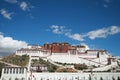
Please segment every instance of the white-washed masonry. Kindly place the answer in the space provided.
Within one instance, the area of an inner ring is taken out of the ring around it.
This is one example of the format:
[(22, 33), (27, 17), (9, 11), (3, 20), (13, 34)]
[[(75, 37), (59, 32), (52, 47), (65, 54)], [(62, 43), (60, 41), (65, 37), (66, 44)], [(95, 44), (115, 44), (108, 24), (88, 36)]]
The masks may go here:
[(120, 80), (120, 73), (92, 73), (94, 74), (88, 73), (31, 73), (32, 75), (32, 77), (29, 73), (28, 76), (28, 80)]
[(57, 72), (53, 73), (45, 73), (29, 72), (28, 73), (27, 68), (23, 67), (6, 67), (2, 69), (2, 73), (1, 80), (120, 80), (120, 73), (114, 73), (108, 72), (104, 73), (106, 72), (92, 73), (92, 75), (89, 71), (89, 73), (55, 73)]
[(25, 67), (5, 67), (1, 69), (3, 70), (2, 71), (1, 80), (27, 80), (27, 68)]

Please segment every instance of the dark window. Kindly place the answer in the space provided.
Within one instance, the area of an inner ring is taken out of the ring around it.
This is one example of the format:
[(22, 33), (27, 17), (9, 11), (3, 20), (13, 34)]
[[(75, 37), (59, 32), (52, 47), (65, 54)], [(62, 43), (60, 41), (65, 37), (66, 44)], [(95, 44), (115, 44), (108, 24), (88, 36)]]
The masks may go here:
[(7, 68), (7, 75), (9, 72), (9, 68)]
[(24, 68), (22, 68), (22, 73), (24, 73)]
[(13, 75), (15, 72), (15, 68), (13, 68)]
[(19, 72), (21, 75), (21, 69), (20, 67)]
[(10, 68), (10, 73), (12, 73), (12, 68)]
[(22, 73), (22, 68), (20, 68), (20, 73)]
[(6, 73), (6, 68), (4, 68), (4, 73)]
[(16, 70), (16, 74), (18, 74), (18, 67)]

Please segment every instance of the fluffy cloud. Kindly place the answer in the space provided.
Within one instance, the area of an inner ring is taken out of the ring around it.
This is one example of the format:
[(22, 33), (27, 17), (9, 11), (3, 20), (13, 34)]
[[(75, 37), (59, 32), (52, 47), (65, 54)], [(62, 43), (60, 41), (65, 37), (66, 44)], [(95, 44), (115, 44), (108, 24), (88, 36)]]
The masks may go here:
[[(13, 5), (18, 5), (18, 7), (23, 11), (25, 11), (30, 12), (28, 14), (31, 18), (35, 18), (34, 17), (31, 12), (31, 9), (35, 7), (33, 6), (29, 3), (29, 2), (17, 0), (3, 0), (6, 2)], [(8, 11), (4, 9), (4, 6), (3, 9), (0, 10), (0, 14), (7, 19), (9, 19), (9, 20), (13, 18), (11, 17), (13, 13), (9, 13)], [(16, 12), (15, 11), (15, 13), (16, 13)]]
[(22, 3), (21, 1), (20, 8), (24, 11), (29, 10), (28, 4), (27, 3), (23, 1)]
[(87, 35), (90, 39), (102, 38), (106, 38), (107, 36), (112, 35), (119, 33), (120, 33), (120, 27), (116, 26), (110, 26), (112, 27), (104, 28), (100, 29), (88, 32)]
[(14, 40), (12, 37), (6, 37), (1, 34), (0, 35), (0, 51), (1, 55), (3, 53), (9, 54), (7, 53), (14, 53), (16, 50), (27, 46), (27, 43), (23, 41)]
[(1, 9), (0, 12), (1, 15), (5, 18), (9, 19), (9, 20), (13, 18), (11, 17), (13, 13), (10, 13), (6, 10), (5, 9)]
[(102, 28), (104, 29), (100, 29), (93, 31), (88, 32), (87, 34), (90, 39), (101, 38), (106, 38), (108, 34), (106, 33), (108, 33), (108, 29)]
[(28, 5), (28, 3), (24, 1), (12, 0), (3, 0), (9, 3), (12, 3), (13, 5), (13, 3), (18, 5), (23, 11), (30, 11), (30, 8), (34, 8), (34, 6), (32, 6)]
[(83, 35), (77, 34), (79, 33), (73, 34), (72, 34), (69, 32), (64, 34), (66, 35), (66, 36), (72, 39), (80, 41), (84, 41)]
[(66, 27), (54, 25), (49, 28), (51, 28), (53, 33), (58, 34), (63, 34), (68, 37), (75, 40), (80, 41), (84, 41), (86, 37), (87, 38), (88, 38), (92, 40), (98, 38), (105, 38), (111, 35), (116, 35), (114, 34), (120, 33), (120, 27), (116, 26), (106, 27), (108, 28), (103, 28), (91, 31), (88, 32), (83, 34), (75, 33), (74, 34), (70, 32), (72, 31), (69, 29), (64, 28)]
[(119, 33), (120, 33), (120, 27), (114, 26), (113, 26), (109, 28), (109, 34), (112, 35)]
[(66, 27), (62, 26), (53, 25), (49, 28), (51, 28), (53, 33), (58, 34), (63, 34), (64, 32), (64, 28)]
[(62, 34), (74, 40), (83, 41), (84, 41), (83, 36), (85, 35), (81, 35), (77, 33), (73, 34), (71, 33), (71, 29), (66, 29), (65, 26), (52, 25), (51, 27), (50, 25), (50, 29), (52, 29), (52, 32), (55, 34)]

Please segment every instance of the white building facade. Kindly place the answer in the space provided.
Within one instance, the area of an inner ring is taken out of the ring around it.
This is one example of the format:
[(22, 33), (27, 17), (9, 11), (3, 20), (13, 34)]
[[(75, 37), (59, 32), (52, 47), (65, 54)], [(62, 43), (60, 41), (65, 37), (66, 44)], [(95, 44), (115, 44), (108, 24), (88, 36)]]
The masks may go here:
[(16, 55), (20, 55), (20, 56), (24, 55), (28, 55), (32, 57), (32, 56), (35, 57), (46, 57), (50, 55), (49, 51), (47, 50), (42, 49), (41, 46), (29, 45), (28, 44), (27, 48), (22, 48), (16, 51)]
[(39, 57), (44, 58), (50, 59), (51, 60), (55, 62), (63, 63), (76, 64), (84, 64), (84, 63), (88, 65), (93, 65), (97, 66), (102, 65), (100, 66), (107, 65), (109, 56), (108, 57), (107, 51), (103, 50), (86, 50), (85, 46), (82, 46), (72, 47), (67, 51), (69, 52), (63, 53), (54, 53), (48, 50), (46, 50), (43, 48), (39, 46), (33, 46), (35, 45), (31, 46), (29, 44), (27, 48), (23, 48), (16, 51), (16, 55), (20, 55), (20, 56), (24, 55), (28, 55), (32, 58), (30, 59), (39, 59)]

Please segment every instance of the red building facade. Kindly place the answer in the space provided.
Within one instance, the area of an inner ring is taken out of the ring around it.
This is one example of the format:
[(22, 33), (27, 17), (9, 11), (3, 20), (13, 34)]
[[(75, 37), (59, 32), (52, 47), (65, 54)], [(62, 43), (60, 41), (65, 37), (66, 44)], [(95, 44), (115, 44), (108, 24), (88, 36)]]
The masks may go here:
[(70, 47), (69, 43), (59, 43), (55, 42), (57, 43), (47, 44), (49, 43), (44, 44), (44, 49), (49, 50), (51, 50), (51, 53), (64, 53), (68, 52), (68, 51)]
[(52, 53), (56, 53), (60, 52), (60, 48), (59, 43), (52, 43), (52, 50), (51, 48), (52, 52)]

